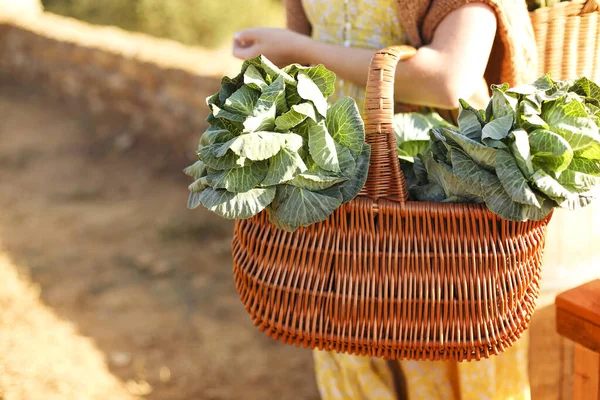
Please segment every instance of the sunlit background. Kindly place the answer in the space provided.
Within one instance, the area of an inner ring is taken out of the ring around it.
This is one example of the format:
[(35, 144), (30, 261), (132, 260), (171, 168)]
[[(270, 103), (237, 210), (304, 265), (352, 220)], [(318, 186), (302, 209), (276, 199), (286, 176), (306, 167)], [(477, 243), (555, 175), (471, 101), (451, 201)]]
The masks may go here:
[[(188, 180), (181, 171), (189, 163), (206, 122), (205, 98), (218, 89), (221, 76), (235, 72), (240, 63), (230, 55), (231, 37), (236, 30), (257, 25), (284, 26), (282, 0), (45, 0), (42, 5), (36, 0), (0, 0), (0, 400), (98, 399), (318, 399), (310, 351), (277, 344), (255, 328), (239, 300), (233, 283), (230, 244), (233, 224), (203, 210), (186, 210)], [(575, 213), (557, 213), (549, 232), (542, 295), (532, 329), (530, 370), (534, 400), (569, 399), (572, 376), (572, 345), (555, 334), (553, 300), (556, 293), (598, 276), (599, 213), (597, 207)]]

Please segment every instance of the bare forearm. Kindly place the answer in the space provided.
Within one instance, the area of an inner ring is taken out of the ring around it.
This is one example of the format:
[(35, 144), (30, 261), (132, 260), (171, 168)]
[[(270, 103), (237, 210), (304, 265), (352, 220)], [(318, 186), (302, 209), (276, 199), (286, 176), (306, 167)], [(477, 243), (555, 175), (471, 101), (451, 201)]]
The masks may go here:
[[(453, 105), (444, 89), (447, 79), (446, 75), (441, 67), (445, 65), (442, 54), (426, 46), (419, 49), (414, 57), (398, 64), (395, 77), (395, 98), (398, 102), (444, 108), (451, 108)], [(375, 52), (374, 50), (345, 47), (315, 41), (307, 38), (304, 46), (299, 55), (305, 64), (322, 64), (337, 74), (339, 78), (351, 81), (359, 85), (365, 86), (371, 60)]]
[[(480, 3), (470, 3), (452, 12), (439, 24), (431, 44), (421, 47), (412, 58), (399, 63), (396, 70), (394, 87), (396, 101), (412, 104), (443, 108), (456, 108), (459, 98), (469, 98), (482, 88), (484, 73), (496, 32), (496, 20), (493, 10), (487, 5)], [(360, 85), (365, 85), (371, 59), (374, 54), (373, 50), (350, 48), (317, 42), (305, 37), (303, 46), (299, 47), (301, 55), (305, 56), (305, 62), (312, 64), (322, 63), (342, 78), (352, 81)]]

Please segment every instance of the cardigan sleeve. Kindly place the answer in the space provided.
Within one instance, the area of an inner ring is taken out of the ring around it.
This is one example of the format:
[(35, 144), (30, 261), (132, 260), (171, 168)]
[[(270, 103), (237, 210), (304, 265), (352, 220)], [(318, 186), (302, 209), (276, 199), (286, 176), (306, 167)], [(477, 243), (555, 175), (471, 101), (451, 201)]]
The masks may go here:
[(286, 18), (286, 22), (287, 28), (291, 30), (305, 35), (310, 36), (312, 29), (310, 24), (305, 13), (301, 0), (285, 0)]
[(497, 19), (497, 32), (485, 75), (486, 80), (488, 84), (495, 84), (508, 83), (512, 86), (533, 81), (536, 77), (537, 69), (537, 50), (532, 26), (525, 0), (432, 0), (421, 27), (421, 36), (424, 44), (430, 43), (433, 39), (435, 30), (441, 21), (451, 12), (468, 3), (479, 2), (489, 5), (495, 12)]

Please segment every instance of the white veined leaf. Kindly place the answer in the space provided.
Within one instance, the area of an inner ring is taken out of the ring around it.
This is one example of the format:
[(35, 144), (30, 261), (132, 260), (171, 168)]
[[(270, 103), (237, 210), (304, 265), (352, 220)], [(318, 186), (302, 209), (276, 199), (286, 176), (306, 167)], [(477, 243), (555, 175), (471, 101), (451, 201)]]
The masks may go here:
[(315, 112), (313, 104), (309, 102), (301, 103), (302, 104), (293, 105), (289, 111), (283, 114), (276, 118), (275, 123), (277, 131), (284, 132), (288, 131), (293, 128), (297, 126), (308, 118), (317, 123), (317, 118)]
[(207, 188), (200, 193), (192, 192), (188, 200), (188, 208), (195, 208), (201, 205), (224, 218), (231, 219), (247, 219), (257, 214), (272, 202), (276, 193), (275, 187), (258, 188), (242, 193), (232, 193), (222, 189), (218, 190)]
[(513, 201), (523, 204), (530, 205), (540, 208), (541, 207), (534, 192), (529, 186), (527, 179), (524, 177), (515, 160), (511, 154), (505, 151), (498, 151), (496, 154), (496, 173), (500, 182)]
[(227, 111), (245, 116), (247, 116), (251, 114), (260, 96), (260, 92), (257, 90), (250, 87), (251, 86), (243, 85), (225, 101), (223, 108)]
[(512, 128), (514, 121), (514, 114), (510, 114), (493, 120), (485, 125), (482, 130), (482, 141), (486, 139), (501, 140), (506, 138), (510, 132)]
[(568, 142), (561, 136), (547, 130), (541, 129), (537, 129), (529, 134), (529, 143), (531, 147), (533, 155), (533, 160), (536, 165), (541, 166), (548, 172), (559, 173), (567, 169), (573, 158), (573, 152)]
[(479, 165), (493, 170), (495, 167), (497, 149), (488, 147), (462, 134), (462, 132), (458, 132), (448, 129), (443, 128), (434, 130), (434, 132), (439, 132), (446, 140), (449, 145), (460, 148), (463, 151), (475, 162)]
[(323, 190), (329, 188), (338, 183), (346, 181), (349, 178), (312, 174), (314, 173), (303, 173), (294, 177), (288, 184), (301, 188), (306, 189), (313, 191), (318, 191)]
[(290, 181), (300, 174), (306, 171), (307, 167), (297, 152), (284, 147), (273, 157), (269, 160), (268, 173), (261, 183), (265, 186), (269, 186), (276, 185)]
[(239, 156), (255, 161), (260, 161), (268, 159), (272, 157), (279, 152), (282, 146), (287, 142), (282, 138), (282, 134), (274, 132), (252, 132), (240, 135), (221, 145), (213, 153), (218, 157), (223, 157), (229, 150)]
[(195, 178), (193, 179), (198, 179), (206, 174), (206, 166), (203, 162), (199, 160), (200, 161), (196, 161), (193, 165), (189, 166), (183, 170), (184, 173), (189, 176)]
[(327, 130), (336, 142), (349, 149), (352, 153), (355, 158), (361, 153), (363, 145), (365, 141), (365, 132), (364, 123), (355, 101), (352, 98), (346, 97), (339, 100), (329, 109), (326, 124)]
[(520, 130), (514, 130), (511, 134), (514, 140), (510, 145), (510, 150), (514, 157), (517, 164), (526, 178), (530, 178), (534, 171), (529, 140), (529, 137), (526, 131), (518, 129)]
[(332, 71), (330, 71), (320, 64), (316, 66), (307, 67), (296, 64), (292, 64), (283, 69), (283, 70), (291, 75), (296, 75), (300, 70), (310, 77), (322, 93), (325, 98), (329, 97), (334, 92), (336, 76)]
[(472, 140), (476, 141), (480, 141), (481, 139), (484, 122), (480, 115), (478, 111), (473, 108), (467, 103), (463, 100), (460, 100), (460, 103), (458, 121), (459, 129), (462, 134)]
[(311, 101), (315, 106), (317, 110), (323, 117), (327, 117), (327, 110), (328, 106), (327, 101), (323, 94), (320, 90), (316, 83), (304, 72), (300, 71), (297, 75), (298, 84), (297, 89), (298, 94), (302, 99)]
[(287, 225), (292, 226), (308, 226), (314, 223), (321, 222), (330, 216), (332, 212), (342, 204), (342, 196), (339, 190), (335, 186), (324, 191), (315, 192), (290, 185), (278, 185), (276, 195), (271, 206), (273, 216)]
[(261, 91), (265, 90), (268, 86), (264, 79), (262, 75), (254, 65), (249, 65), (244, 74), (244, 84), (245, 84), (253, 88)]
[[(223, 148), (224, 144), (215, 144), (207, 146), (202, 146), (197, 153), (199, 159), (210, 168), (217, 170), (225, 170), (233, 168), (245, 167), (250, 165), (252, 161), (244, 157), (240, 157), (232, 151)], [(222, 154), (221, 150), (226, 150)]]
[(576, 100), (562, 99), (555, 102), (551, 105), (544, 108), (541, 116), (548, 124), (550, 130), (565, 138), (574, 151), (583, 150), (587, 147), (594, 144), (600, 145), (600, 139), (599, 128), (589, 117), (583, 103)]
[(322, 168), (329, 171), (340, 172), (340, 168), (336, 146), (333, 138), (328, 132), (324, 122), (312, 125), (309, 130), (309, 142), (308, 140), (310, 154), (314, 161)]
[(245, 192), (256, 187), (264, 180), (267, 175), (268, 169), (267, 163), (263, 161), (264, 162), (256, 162), (249, 166), (248, 167), (236, 168), (220, 171), (215, 171), (207, 175), (206, 179), (209, 185), (214, 189), (224, 189), (230, 192), (237, 193)]

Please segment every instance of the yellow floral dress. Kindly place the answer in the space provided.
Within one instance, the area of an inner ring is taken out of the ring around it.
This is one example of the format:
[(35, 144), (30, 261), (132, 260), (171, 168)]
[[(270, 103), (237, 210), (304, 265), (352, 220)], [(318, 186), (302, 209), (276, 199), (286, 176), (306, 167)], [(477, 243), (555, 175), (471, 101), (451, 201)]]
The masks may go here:
[[(523, 400), (530, 399), (527, 368), (528, 360), (528, 348), (527, 337), (502, 354), (484, 361), (459, 363), (453, 362), (403, 361), (399, 363), (406, 379), (409, 400)], [(320, 41), (353, 47), (378, 49), (407, 42), (397, 15), (397, 0), (302, 0), (306, 14), (313, 27), (313, 37)], [(392, 373), (385, 360), (319, 351), (314, 351), (314, 357), (317, 382), (323, 400), (388, 400), (396, 398)], [(332, 100), (344, 96), (354, 97), (361, 110), (364, 102), (364, 88), (347, 81), (338, 80)]]

